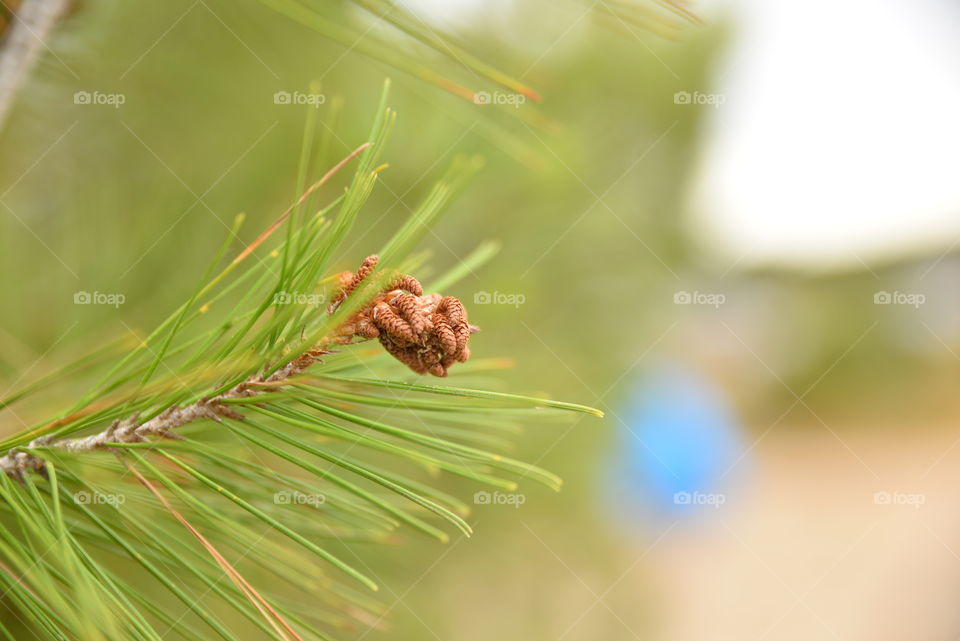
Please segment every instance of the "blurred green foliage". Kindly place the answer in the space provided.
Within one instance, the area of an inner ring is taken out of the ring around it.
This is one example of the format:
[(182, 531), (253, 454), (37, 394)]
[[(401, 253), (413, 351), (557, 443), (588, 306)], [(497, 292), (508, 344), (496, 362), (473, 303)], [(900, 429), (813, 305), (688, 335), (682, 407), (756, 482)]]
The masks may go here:
[[(927, 366), (927, 359), (899, 348), (885, 327), (863, 334), (876, 311), (869, 302), (877, 283), (869, 272), (825, 277), (774, 273), (723, 273), (729, 265), (685, 217), (685, 191), (694, 172), (705, 112), (674, 105), (674, 92), (709, 85), (708, 71), (724, 47), (724, 26), (684, 30), (677, 42), (591, 14), (580, 3), (537, 1), (478, 13), (455, 33), (471, 50), (534, 87), (545, 99), (516, 106), (475, 105), (325, 39), (255, 1), (177, 0), (166, 3), (87, 1), (67, 19), (6, 128), (0, 148), (0, 198), (11, 210), (0, 217), (0, 263), (3, 273), (0, 375), (11, 381), (53, 367), (38, 357), (55, 344), (57, 353), (79, 351), (100, 340), (151, 326), (184, 298), (239, 211), (249, 215), (241, 239), (249, 243), (293, 198), (306, 106), (274, 104), (275, 92), (306, 92), (318, 81), (328, 167), (364, 140), (384, 75), (393, 77), (398, 126), (385, 156), (390, 164), (339, 264), (347, 269), (382, 242), (459, 153), (482, 153), (487, 166), (429, 236), (430, 268), (437, 274), (489, 238), (502, 241), (500, 256), (451, 291), (469, 304), (481, 292), (521, 295), (522, 306), (470, 304), (471, 319), (485, 330), (475, 338), (474, 354), (512, 358), (517, 366), (505, 375), (504, 386), (616, 409), (641, 371), (660, 353), (683, 357), (717, 373), (750, 419), (768, 425), (794, 398), (788, 389), (807, 390), (829, 369), (831, 384), (815, 385), (807, 402), (833, 411), (884, 414), (883, 390), (902, 389)], [(568, 486), (560, 496), (536, 489), (520, 512), (479, 510), (476, 538), (447, 550), (423, 549), (419, 557), (425, 569), (437, 555), (448, 555), (418, 583), (398, 578), (393, 594), (411, 606), (394, 609), (399, 638), (426, 638), (419, 612), (432, 611), (429, 627), (442, 638), (540, 638), (561, 632), (548, 617), (569, 599), (570, 573), (537, 539), (545, 531), (562, 559), (579, 558), (609, 584), (622, 565), (616, 534), (609, 532), (595, 499), (597, 471), (617, 420), (612, 416), (604, 427), (577, 425), (564, 435), (540, 431), (523, 439), (522, 455), (563, 475)], [(673, 293), (703, 282), (748, 298), (775, 290), (777, 303), (743, 310), (769, 340), (753, 356), (706, 314), (671, 305)], [(324, 9), (408, 48), (415, 45), (348, 3), (334, 2)], [(72, 304), (76, 290), (124, 293), (123, 310)], [(73, 104), (75, 91), (122, 93), (121, 107)], [(635, 592), (621, 603), (640, 630), (648, 614)], [(623, 629), (607, 612), (593, 638), (615, 638)], [(857, 341), (872, 359), (838, 359)], [(422, 53), (441, 69), (440, 54)], [(854, 398), (868, 388), (874, 390), (864, 402)], [(460, 70), (466, 85), (477, 78)]]

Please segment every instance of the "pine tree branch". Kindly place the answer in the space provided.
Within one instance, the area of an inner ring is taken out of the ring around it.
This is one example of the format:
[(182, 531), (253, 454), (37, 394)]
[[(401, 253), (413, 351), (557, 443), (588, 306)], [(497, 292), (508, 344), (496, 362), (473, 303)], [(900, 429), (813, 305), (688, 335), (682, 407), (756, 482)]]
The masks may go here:
[[(415, 372), (446, 376), (447, 368), (457, 361), (463, 362), (469, 358), (468, 338), (477, 328), (467, 322), (466, 310), (458, 299), (437, 294), (424, 295), (419, 281), (409, 275), (399, 274), (387, 280), (387, 285), (373, 299), (368, 301), (330, 334), (268, 375), (256, 374), (226, 391), (183, 406), (171, 406), (145, 422), (139, 422), (139, 414), (116, 420), (104, 430), (84, 437), (57, 439), (50, 435), (39, 437), (21, 447), (13, 449), (0, 458), (0, 471), (20, 481), (27, 470), (44, 471), (45, 460), (29, 450), (44, 447), (53, 447), (72, 453), (88, 453), (111, 445), (147, 442), (150, 438), (180, 438), (173, 430), (200, 419), (209, 419), (220, 423), (222, 417), (242, 420), (245, 416), (228, 406), (228, 401), (256, 396), (264, 392), (258, 385), (265, 385), (276, 388), (302, 373), (330, 352), (329, 347), (377, 338), (388, 352)], [(379, 256), (372, 255), (365, 259), (356, 273), (346, 272), (340, 275), (340, 290), (327, 312), (333, 314), (366, 281), (378, 263)]]
[(291, 361), (268, 377), (254, 376), (224, 393), (183, 406), (172, 406), (151, 419), (142, 423), (138, 423), (138, 415), (115, 421), (107, 428), (98, 433), (84, 437), (55, 440), (49, 436), (39, 437), (23, 447), (9, 452), (0, 459), (0, 470), (14, 478), (21, 478), (23, 473), (30, 469), (42, 471), (45, 461), (28, 450), (42, 447), (54, 447), (73, 453), (85, 453), (100, 449), (110, 444), (124, 444), (144, 442), (150, 437), (163, 438), (178, 438), (173, 430), (199, 419), (209, 419), (219, 422), (221, 416), (233, 418), (244, 418), (240, 414), (223, 403), (226, 399), (247, 398), (262, 393), (253, 386), (259, 383), (277, 384), (302, 373), (323, 355), (329, 353), (321, 347), (317, 347)]

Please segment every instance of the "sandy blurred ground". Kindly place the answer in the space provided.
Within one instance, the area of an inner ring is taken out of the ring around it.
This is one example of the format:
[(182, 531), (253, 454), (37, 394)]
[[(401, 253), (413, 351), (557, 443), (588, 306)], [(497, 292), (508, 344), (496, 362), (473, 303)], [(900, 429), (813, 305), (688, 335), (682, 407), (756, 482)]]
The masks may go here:
[(736, 641), (836, 639), (847, 641), (941, 640), (960, 639), (960, 433), (955, 428), (920, 428), (885, 432), (866, 426), (861, 430), (835, 430), (839, 437), (822, 426), (792, 429), (778, 425), (754, 447), (754, 481), (694, 528), (679, 522), (649, 550), (650, 540), (638, 550), (653, 576), (644, 578), (643, 591), (656, 584), (661, 607), (655, 638), (672, 641)]

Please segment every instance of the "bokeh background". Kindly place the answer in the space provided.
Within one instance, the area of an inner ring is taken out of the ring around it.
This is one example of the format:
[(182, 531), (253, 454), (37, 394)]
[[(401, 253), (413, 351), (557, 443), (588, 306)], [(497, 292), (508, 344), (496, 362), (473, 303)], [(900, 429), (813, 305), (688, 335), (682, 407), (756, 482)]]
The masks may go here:
[[(607, 418), (529, 430), (516, 441), (517, 454), (565, 477), (561, 494), (525, 485), (521, 502), (475, 506), (475, 537), (443, 546), (411, 540), (384, 557), (378, 572), (392, 610), (389, 632), (359, 630), (346, 638), (551, 640), (956, 639), (960, 634), (960, 433), (957, 429), (960, 338), (960, 182), (956, 180), (960, 142), (960, 30), (956, 6), (946, 2), (714, 2), (695, 7), (704, 22), (682, 20), (651, 2), (625, 22), (605, 1), (400, 2), (428, 27), (448, 34), (543, 94), (539, 105), (501, 90), (504, 104), (475, 105), (328, 38), (250, 0), (82, 1), (58, 27), (0, 135), (0, 375), (4, 388), (35, 378), (101, 341), (149, 329), (186, 297), (239, 211), (248, 215), (241, 239), (250, 242), (293, 199), (306, 110), (317, 108), (328, 167), (364, 141), (385, 76), (393, 79), (391, 102), (400, 113), (383, 179), (340, 261), (345, 269), (378, 247), (459, 154), (481, 154), (487, 164), (426, 241), (430, 270), (439, 274), (487, 239), (501, 242), (499, 255), (454, 288), (482, 329), (474, 353), (513, 359), (497, 385), (602, 407)], [(325, 14), (444, 70), (451, 63), (349, 3), (328, 2)], [(74, 304), (77, 291), (123, 294), (121, 307)], [(317, 95), (314, 105), (277, 104), (276, 92)], [(122, 104), (85, 104), (76, 92), (122, 97)], [(453, 64), (460, 82), (481, 87), (478, 78)], [(451, 489), (467, 497), (477, 488), (450, 480)], [(0, 413), (4, 431), (20, 427), (10, 413)]]

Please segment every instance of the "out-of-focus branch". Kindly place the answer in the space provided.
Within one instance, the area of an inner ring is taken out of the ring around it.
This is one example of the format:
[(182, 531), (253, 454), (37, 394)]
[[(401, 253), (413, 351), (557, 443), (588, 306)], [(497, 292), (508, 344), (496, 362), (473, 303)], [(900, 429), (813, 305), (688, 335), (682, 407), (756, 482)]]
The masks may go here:
[(17, 8), (7, 33), (0, 48), (0, 128), (1, 130), (13, 105), (18, 91), (40, 53), (46, 46), (46, 40), (53, 29), (59, 17), (63, 15), (69, 7), (71, 0), (24, 0)]

